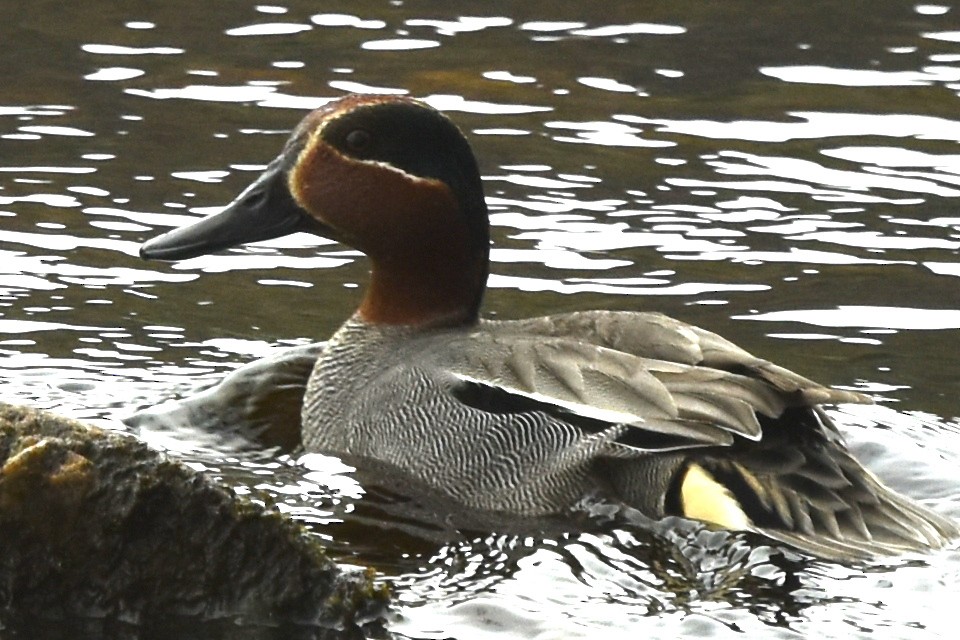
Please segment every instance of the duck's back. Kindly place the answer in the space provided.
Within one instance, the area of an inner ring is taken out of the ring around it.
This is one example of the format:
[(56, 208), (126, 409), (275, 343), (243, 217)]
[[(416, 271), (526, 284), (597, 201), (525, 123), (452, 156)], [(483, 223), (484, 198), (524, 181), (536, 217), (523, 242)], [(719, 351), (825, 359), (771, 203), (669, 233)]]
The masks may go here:
[(304, 443), (307, 448), (376, 459), (388, 463), (473, 507), (527, 514), (561, 512), (589, 491), (607, 491), (654, 518), (678, 514), (735, 529), (756, 529), (822, 556), (842, 558), (939, 545), (958, 532), (954, 524), (886, 488), (849, 455), (835, 426), (816, 404), (870, 401), (859, 393), (830, 389), (752, 355), (716, 335), (659, 314), (620, 312), (584, 312), (517, 321), (485, 322), (466, 328), (431, 330), (374, 326), (352, 319), (334, 337), (313, 371), (304, 404)]

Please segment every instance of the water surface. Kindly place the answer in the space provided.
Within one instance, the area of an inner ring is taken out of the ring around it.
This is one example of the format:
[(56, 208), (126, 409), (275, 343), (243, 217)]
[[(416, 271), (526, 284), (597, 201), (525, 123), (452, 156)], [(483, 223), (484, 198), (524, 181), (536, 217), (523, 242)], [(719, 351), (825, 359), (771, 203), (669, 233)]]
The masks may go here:
[[(117, 3), (96, 1), (79, 4), (39, 2), (2, 5), (4, 88), (0, 104), (0, 371), (4, 397), (123, 430), (119, 417), (218, 380), (231, 369), (281, 348), (323, 339), (352, 311), (368, 268), (357, 252), (316, 238), (297, 236), (170, 265), (140, 262), (138, 243), (227, 203), (275, 154), (304, 112), (350, 91), (410, 94), (444, 110), (464, 129), (478, 154), (491, 210), (494, 264), (484, 313), (506, 318), (591, 308), (659, 310), (716, 331), (754, 352), (816, 379), (871, 394), (878, 405), (834, 410), (853, 446), (889, 483), (946, 513), (960, 516), (956, 469), (960, 461), (960, 212), (960, 15), (953, 6), (892, 1), (668, 3), (443, 2)], [(753, 539), (671, 522), (657, 530), (603, 522), (532, 533), (448, 530), (424, 513), (402, 514), (388, 495), (364, 485), (335, 459), (263, 450), (234, 451), (224, 440), (186, 431), (148, 434), (150, 441), (246, 493), (261, 492), (329, 539), (344, 563), (371, 563), (398, 585), (395, 630), (411, 638), (475, 638), (504, 633), (527, 637), (681, 637), (718, 636), (928, 638), (950, 631), (942, 617), (960, 590), (960, 558), (952, 551), (852, 568), (815, 562)]]

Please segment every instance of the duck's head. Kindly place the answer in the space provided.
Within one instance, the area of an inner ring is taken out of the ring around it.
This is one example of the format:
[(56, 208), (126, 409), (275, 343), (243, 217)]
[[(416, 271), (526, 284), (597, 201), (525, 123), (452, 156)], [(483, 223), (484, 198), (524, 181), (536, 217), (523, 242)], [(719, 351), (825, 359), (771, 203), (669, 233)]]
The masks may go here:
[(178, 260), (216, 252), (237, 245), (280, 237), (300, 230), (314, 233), (343, 243), (368, 255), (372, 263), (371, 281), (357, 314), (365, 321), (382, 324), (439, 325), (468, 324), (476, 319), (487, 276), (489, 244), (488, 218), (477, 163), (464, 136), (452, 122), (433, 108), (411, 99), (393, 96), (346, 96), (308, 114), (295, 129), (281, 153), (255, 182), (219, 213), (151, 239), (141, 247), (140, 256), (147, 259)]

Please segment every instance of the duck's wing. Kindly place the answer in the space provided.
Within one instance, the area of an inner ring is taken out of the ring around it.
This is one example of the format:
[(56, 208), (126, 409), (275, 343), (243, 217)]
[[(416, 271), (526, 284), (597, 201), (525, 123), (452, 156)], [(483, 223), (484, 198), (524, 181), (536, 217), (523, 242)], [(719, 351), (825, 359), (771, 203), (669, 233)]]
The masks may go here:
[(629, 425), (618, 442), (627, 447), (647, 451), (709, 446), (730, 446), (739, 438), (754, 442), (761, 439), (760, 417), (776, 419), (789, 407), (811, 407), (819, 403), (870, 402), (869, 398), (853, 392), (828, 388), (755, 356), (715, 334), (656, 313), (591, 311), (504, 322), (489, 322), (445, 352), (458, 355), (443, 365), (463, 383), (456, 390), (465, 402), (495, 410), (512, 404), (516, 410), (536, 408), (596, 422), (594, 432), (609, 424)]
[(493, 412), (540, 410), (595, 432), (614, 424), (628, 427), (618, 441), (626, 450), (611, 450), (610, 455), (629, 455), (629, 449), (645, 451), (731, 445), (738, 438), (756, 441), (762, 437), (758, 415), (778, 417), (791, 402), (790, 397), (764, 379), (709, 367), (640, 356), (573, 338), (515, 332), (481, 331), (462, 338), (457, 345), (444, 346), (444, 368), (458, 380), (452, 391), (463, 402)]
[(554, 337), (571, 337), (600, 346), (641, 357), (725, 371), (764, 381), (781, 394), (790, 406), (847, 403), (872, 403), (871, 399), (863, 394), (826, 387), (752, 354), (714, 333), (659, 313), (618, 311), (584, 311), (513, 321), (491, 322), (501, 332)]

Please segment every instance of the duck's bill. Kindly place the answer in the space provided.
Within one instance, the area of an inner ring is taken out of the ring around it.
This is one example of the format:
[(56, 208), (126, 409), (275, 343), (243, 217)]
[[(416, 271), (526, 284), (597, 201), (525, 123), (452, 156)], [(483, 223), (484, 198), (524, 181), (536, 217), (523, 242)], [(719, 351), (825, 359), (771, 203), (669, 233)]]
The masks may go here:
[(287, 185), (284, 169), (278, 157), (257, 180), (221, 211), (187, 226), (170, 231), (147, 241), (140, 247), (140, 256), (146, 259), (169, 260), (181, 260), (216, 252), (243, 244), (278, 238), (295, 232), (304, 231), (324, 235), (324, 230), (316, 220), (294, 202)]

